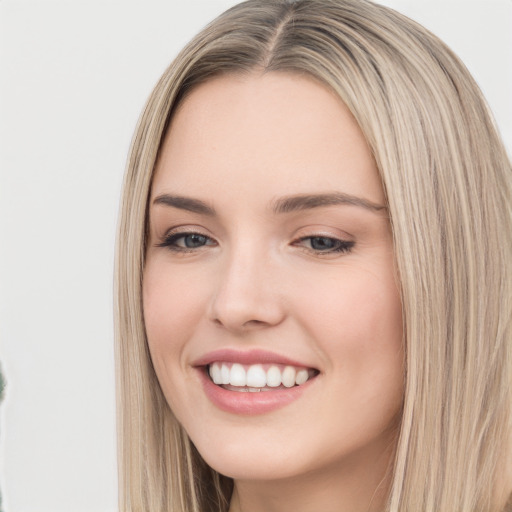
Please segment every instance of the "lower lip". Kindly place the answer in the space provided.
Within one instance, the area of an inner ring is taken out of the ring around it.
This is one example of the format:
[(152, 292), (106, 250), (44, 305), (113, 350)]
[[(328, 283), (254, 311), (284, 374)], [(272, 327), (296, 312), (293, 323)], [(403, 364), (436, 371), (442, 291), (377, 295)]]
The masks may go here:
[(199, 369), (204, 390), (207, 396), (213, 404), (222, 410), (235, 414), (250, 415), (256, 415), (270, 412), (285, 406), (301, 397), (306, 388), (308, 388), (314, 378), (301, 385), (285, 389), (280, 389), (273, 391), (247, 392), (229, 391), (213, 383), (207, 375), (204, 367)]

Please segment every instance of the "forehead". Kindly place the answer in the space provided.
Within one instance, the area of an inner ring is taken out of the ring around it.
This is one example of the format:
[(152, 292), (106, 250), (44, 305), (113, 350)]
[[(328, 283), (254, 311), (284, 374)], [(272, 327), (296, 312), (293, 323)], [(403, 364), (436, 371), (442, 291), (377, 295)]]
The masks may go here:
[(229, 75), (216, 78), (203, 84), (188, 95), (174, 115), (162, 146), (153, 185), (153, 196), (167, 192), (169, 188), (179, 193), (209, 194), (216, 183), (236, 184), (240, 193), (245, 191), (250, 195), (263, 190), (279, 195), (284, 187), (286, 193), (324, 192), (334, 189), (347, 193), (361, 196), (378, 203), (384, 203), (384, 195), (376, 167), (365, 139), (355, 120), (341, 100), (330, 90), (312, 78), (285, 73), (274, 73), (237, 76)]

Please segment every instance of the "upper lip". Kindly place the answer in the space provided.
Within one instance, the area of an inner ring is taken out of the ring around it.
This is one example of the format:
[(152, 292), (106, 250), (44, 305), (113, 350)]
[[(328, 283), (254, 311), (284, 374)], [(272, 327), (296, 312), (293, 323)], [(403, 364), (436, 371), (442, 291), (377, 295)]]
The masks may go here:
[(257, 349), (249, 350), (219, 349), (206, 354), (193, 361), (192, 366), (198, 367), (202, 366), (206, 366), (215, 362), (229, 362), (249, 365), (261, 363), (262, 364), (279, 364), (307, 368), (312, 368), (311, 366), (289, 358), (282, 355), (267, 351)]

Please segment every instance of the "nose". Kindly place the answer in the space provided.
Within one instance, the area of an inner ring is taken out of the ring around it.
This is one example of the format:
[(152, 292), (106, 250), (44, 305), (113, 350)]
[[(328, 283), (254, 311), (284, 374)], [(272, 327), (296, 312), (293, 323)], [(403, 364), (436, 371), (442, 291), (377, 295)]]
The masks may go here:
[(241, 333), (278, 325), (285, 319), (285, 304), (278, 276), (279, 272), (266, 253), (248, 250), (240, 250), (226, 258), (217, 278), (217, 285), (212, 298), (210, 308), (210, 317), (212, 321), (230, 331), (236, 333)]

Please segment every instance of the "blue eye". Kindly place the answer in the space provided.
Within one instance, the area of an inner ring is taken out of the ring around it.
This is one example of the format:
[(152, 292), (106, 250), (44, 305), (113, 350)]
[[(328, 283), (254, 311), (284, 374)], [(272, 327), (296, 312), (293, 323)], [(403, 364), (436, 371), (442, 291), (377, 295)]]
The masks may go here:
[(352, 249), (356, 242), (342, 240), (332, 237), (318, 236), (302, 237), (295, 245), (299, 245), (315, 253), (348, 253)]
[(173, 233), (166, 236), (162, 243), (158, 244), (159, 247), (166, 247), (177, 252), (189, 252), (207, 246), (216, 245), (215, 241), (207, 236), (199, 233), (189, 232)]
[(185, 248), (195, 248), (200, 247), (207, 244), (207, 237), (203, 235), (193, 233), (181, 237), (175, 240), (176, 245), (180, 245), (177, 240), (181, 240)]

